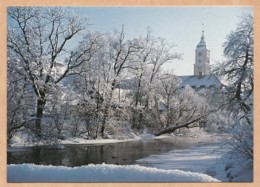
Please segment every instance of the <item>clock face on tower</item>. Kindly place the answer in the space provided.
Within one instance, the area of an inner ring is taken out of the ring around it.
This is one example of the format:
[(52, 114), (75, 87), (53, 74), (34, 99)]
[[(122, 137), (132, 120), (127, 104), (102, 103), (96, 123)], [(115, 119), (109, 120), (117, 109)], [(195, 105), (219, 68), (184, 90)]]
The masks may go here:
[(198, 56), (201, 56), (202, 54), (202, 52), (198, 52)]

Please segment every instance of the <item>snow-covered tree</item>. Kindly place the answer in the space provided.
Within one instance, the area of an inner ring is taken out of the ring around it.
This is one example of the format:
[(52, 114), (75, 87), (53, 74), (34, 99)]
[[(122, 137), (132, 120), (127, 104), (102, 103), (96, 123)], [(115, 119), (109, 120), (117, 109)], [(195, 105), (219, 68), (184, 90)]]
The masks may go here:
[(134, 59), (133, 60), (132, 66), (131, 68), (133, 76), (133, 82), (134, 86), (132, 92), (131, 104), (132, 112), (131, 110), (132, 116), (132, 128), (136, 129), (140, 129), (140, 127), (143, 122), (142, 120), (143, 118), (144, 106), (143, 108), (144, 102), (144, 98), (148, 91), (147, 86), (149, 82), (149, 74), (148, 70), (149, 70), (148, 66), (151, 61), (151, 56), (154, 50), (154, 47), (155, 43), (154, 38), (151, 34), (151, 30), (148, 28), (146, 39), (142, 37), (138, 38), (139, 45), (140, 43), (141, 49), (136, 54)]
[(104, 137), (104, 133), (108, 118), (111, 111), (115, 106), (113, 102), (113, 99), (116, 86), (124, 76), (124, 74), (129, 67), (129, 64), (134, 54), (138, 51), (140, 47), (135, 40), (126, 40), (125, 35), (124, 27), (123, 26), (121, 32), (110, 33), (106, 35), (105, 45), (100, 53), (100, 60), (103, 62), (101, 75), (103, 75), (103, 80), (105, 84), (103, 90), (104, 88), (103, 97), (104, 101), (103, 118), (100, 129), (100, 133), (101, 137)]
[(230, 116), (234, 118), (234, 123), (232, 131), (233, 137), (230, 142), (230, 145), (234, 147), (233, 151), (237, 153), (236, 154), (248, 159), (253, 159), (253, 95), (254, 83), (253, 79), (254, 55), (254, 38), (253, 17), (250, 15), (244, 15), (241, 19), (237, 26), (235, 30), (228, 35), (227, 40), (224, 44), (224, 54), (226, 58), (224, 62), (220, 64), (217, 70), (218, 74), (223, 77), (227, 81), (228, 85), (227, 90), (227, 98), (224, 104), (228, 106), (228, 111), (230, 112)]
[[(210, 112), (210, 109), (208, 104), (205, 98), (198, 95), (191, 87), (187, 87), (180, 89), (176, 90), (175, 83), (176, 85), (176, 81), (174, 81), (170, 87), (172, 87), (171, 90), (175, 93), (174, 95), (176, 96), (170, 98), (172, 101), (167, 107), (167, 103), (165, 112), (168, 112), (164, 115), (168, 116), (166, 118), (166, 122), (164, 126), (156, 131), (155, 134), (156, 136), (168, 133), (172, 133), (179, 129), (184, 128), (190, 128), (196, 126), (201, 126), (205, 121), (207, 116)], [(169, 94), (166, 94), (166, 102), (168, 96), (169, 98)], [(167, 123), (170, 121), (172, 123)], [(168, 106), (169, 108), (168, 110), (167, 108)]]
[[(42, 135), (42, 122), (44, 111), (48, 105), (49, 100), (47, 99), (54, 85), (59, 85), (61, 81), (72, 73), (74, 69), (83, 63), (88, 62), (99, 47), (97, 40), (88, 34), (77, 44), (77, 40), (80, 35), (80, 33), (86, 29), (86, 20), (81, 18), (75, 14), (71, 13), (68, 9), (55, 7), (44, 8), (34, 7), (8, 7), (8, 41), (7, 39), (8, 53), (12, 56), (12, 60), (8, 60), (8, 66), (11, 68), (17, 65), (21, 67), (21, 72), (20, 77), (27, 80), (28, 83), (33, 91), (34, 95), (31, 99), (36, 101), (31, 103), (35, 108), (35, 122), (34, 131), (40, 138)], [(58, 63), (64, 61), (65, 69), (59, 73), (56, 73)], [(72, 48), (74, 44), (75, 49)]]
[(148, 115), (150, 109), (154, 106), (154, 98), (157, 93), (160, 86), (158, 81), (161, 73), (162, 73), (162, 66), (167, 63), (180, 59), (181, 55), (177, 53), (173, 50), (173, 46), (168, 43), (167, 41), (162, 38), (157, 37), (153, 36), (150, 28), (148, 28), (146, 37), (140, 37), (137, 39), (139, 44), (141, 48), (135, 55), (132, 65), (132, 71), (135, 86), (134, 86), (132, 94), (133, 96), (131, 100), (132, 116), (132, 124), (133, 128), (137, 129), (141, 129), (147, 125), (149, 126), (147, 119), (151, 117)]
[[(73, 136), (86, 135), (91, 138), (96, 138), (99, 127), (101, 123), (103, 114), (102, 113), (103, 107), (104, 82), (101, 78), (100, 60), (99, 62), (95, 56), (91, 61), (87, 64), (80, 66), (77, 74), (70, 78), (71, 86), (72, 86), (74, 95), (77, 95), (77, 101), (75, 105), (71, 106), (72, 110), (72, 114), (73, 118), (78, 120), (73, 120), (73, 123), (71, 123), (71, 128), (73, 132)], [(83, 127), (79, 128), (80, 125), (83, 125)], [(74, 122), (77, 121), (77, 123)]]
[(160, 120), (162, 128), (169, 127), (178, 118), (172, 114), (175, 112), (177, 104), (176, 103), (177, 99), (177, 95), (180, 87), (179, 86), (180, 81), (179, 81), (178, 77), (172, 74), (170, 74), (166, 73), (168, 74), (163, 74), (160, 78), (160, 82), (159, 86), (161, 87), (159, 89), (160, 97), (158, 98), (159, 102), (157, 109), (158, 108), (160, 107), (160, 110), (163, 110), (164, 117), (164, 121)]
[(10, 140), (17, 131), (19, 131), (25, 127), (29, 127), (29, 124), (32, 122), (30, 117), (34, 112), (30, 104), (30, 100), (33, 95), (32, 91), (31, 91), (29, 82), (26, 77), (20, 76), (20, 75), (23, 71), (21, 67), (19, 67), (19, 62), (13, 60), (15, 60), (8, 54), (8, 59), (9, 61), (13, 61), (13, 64), (8, 64), (7, 71), (8, 82), (7, 83), (7, 92), (8, 90), (7, 99), (7, 124), (8, 122), (7, 131), (8, 141)]

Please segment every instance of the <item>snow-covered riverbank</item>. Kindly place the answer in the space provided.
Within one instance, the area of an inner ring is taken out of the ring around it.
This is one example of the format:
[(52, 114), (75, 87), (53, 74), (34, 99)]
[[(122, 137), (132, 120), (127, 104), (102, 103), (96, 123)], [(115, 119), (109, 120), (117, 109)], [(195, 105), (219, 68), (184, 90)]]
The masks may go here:
[(155, 155), (151, 155), (148, 157), (140, 159), (136, 161), (137, 164), (143, 166), (156, 168), (161, 169), (177, 169), (185, 171), (197, 172), (206, 174), (218, 179), (224, 182), (253, 182), (253, 169), (252, 162), (242, 160), (237, 157), (233, 155), (228, 154), (231, 148), (224, 144), (219, 142), (211, 143), (202, 143), (187, 149), (183, 149), (175, 150), (165, 153)]
[(136, 161), (137, 165), (120, 166), (108, 164), (95, 165), (91, 164), (87, 166), (75, 167), (74, 168), (61, 166), (47, 166), (27, 164), (8, 165), (8, 181), (11, 182), (212, 182), (221, 181), (230, 182), (228, 181), (248, 182), (252, 181), (253, 174), (252, 167), (249, 163), (240, 162), (234, 158), (229, 157), (226, 153), (229, 148), (224, 148), (219, 144), (215, 143), (211, 144), (203, 144), (186, 149), (174, 150), (169, 152), (150, 156)]
[[(11, 182), (202, 182), (231, 181), (252, 181), (252, 167), (244, 163), (239, 164), (234, 158), (228, 158), (225, 154), (230, 150), (226, 147), (222, 147), (222, 141), (226, 136), (225, 134), (219, 135), (205, 133), (207, 132), (193, 130), (190, 134), (180, 135), (171, 135), (156, 137), (149, 134), (143, 134), (133, 139), (125, 139), (121, 140), (111, 139), (96, 140), (76, 139), (67, 139), (60, 143), (65, 144), (86, 144), (91, 145), (108, 144), (121, 142), (134, 141), (144, 139), (162, 139), (166, 138), (171, 141), (178, 141), (178, 143), (187, 143), (192, 146), (182, 149), (182, 148), (164, 153), (153, 154), (148, 157), (137, 160), (135, 166), (128, 166), (122, 165), (120, 166), (108, 164), (94, 165), (92, 164), (74, 168), (62, 166), (47, 166), (27, 164), (8, 165), (8, 180)], [(16, 142), (15, 146), (22, 145)], [(226, 168), (228, 164), (229, 168)]]
[(29, 140), (23, 136), (14, 136), (11, 143), (8, 144), (9, 147), (27, 147), (38, 146), (54, 144), (66, 145), (67, 144), (76, 144), (95, 145), (99, 145), (124, 142), (136, 141), (144, 139), (158, 139), (171, 138), (188, 143), (195, 144), (203, 142), (217, 142), (221, 141), (225, 135), (221, 134), (222, 135), (216, 134), (208, 133), (198, 128), (193, 128), (186, 131), (185, 134), (179, 134), (175, 135), (173, 134), (169, 134), (158, 136), (144, 132), (142, 134), (136, 135), (131, 134), (131, 136), (127, 135), (125, 137), (121, 137), (121, 139), (116, 139), (112, 138), (108, 139), (88, 139), (76, 137), (68, 137), (67, 139), (58, 141), (58, 142), (48, 142), (43, 141), (35, 142), (31, 140)]
[(107, 165), (108, 164), (95, 165), (91, 164), (91, 165), (72, 168), (60, 166), (41, 166), (30, 164), (22, 164), (18, 165), (9, 165), (7, 169), (8, 178), (8, 182), (218, 182), (220, 181), (205, 174), (184, 171), (178, 170), (165, 170), (154, 168), (145, 167), (136, 165), (125, 166)]

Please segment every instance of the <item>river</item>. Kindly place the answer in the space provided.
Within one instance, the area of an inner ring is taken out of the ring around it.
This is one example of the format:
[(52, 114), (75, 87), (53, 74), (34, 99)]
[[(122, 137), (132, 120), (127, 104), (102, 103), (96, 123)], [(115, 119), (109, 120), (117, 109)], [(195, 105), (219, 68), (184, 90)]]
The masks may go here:
[(64, 145), (41, 146), (29, 147), (16, 147), (8, 148), (7, 157), (7, 164), (14, 164), (31, 163), (39, 165), (67, 166), (72, 167), (85, 165), (92, 164), (99, 164), (104, 163), (108, 164), (129, 165), (136, 164), (137, 160), (156, 154), (160, 154), (168, 152), (173, 150), (188, 149), (193, 145), (189, 142), (184, 142), (178, 139), (174, 138), (164, 138), (162, 139), (148, 139), (135, 141), (97, 145), (74, 144)]

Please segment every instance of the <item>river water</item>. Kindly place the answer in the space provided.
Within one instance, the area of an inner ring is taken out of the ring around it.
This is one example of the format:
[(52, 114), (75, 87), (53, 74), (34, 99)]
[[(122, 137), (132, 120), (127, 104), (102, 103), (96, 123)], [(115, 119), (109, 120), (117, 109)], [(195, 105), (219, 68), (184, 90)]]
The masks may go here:
[(14, 164), (31, 163), (39, 165), (44, 165), (67, 166), (72, 167), (85, 165), (92, 164), (99, 164), (104, 163), (108, 164), (129, 165), (136, 164), (136, 160), (146, 157), (153, 154), (159, 154), (167, 152), (172, 150), (179, 149), (187, 149), (191, 147), (190, 143), (185, 143), (177, 139), (171, 138), (166, 138), (162, 139), (148, 139), (136, 141), (127, 142), (115, 143), (100, 145), (86, 145), (82, 144), (78, 145), (73, 144), (67, 145), (40, 146), (34, 147), (8, 148), (7, 157), (7, 164)]

